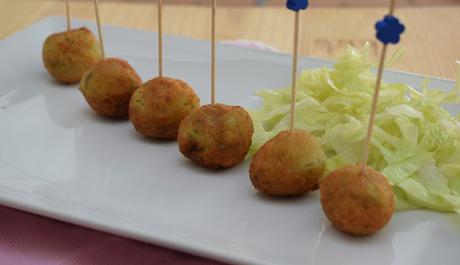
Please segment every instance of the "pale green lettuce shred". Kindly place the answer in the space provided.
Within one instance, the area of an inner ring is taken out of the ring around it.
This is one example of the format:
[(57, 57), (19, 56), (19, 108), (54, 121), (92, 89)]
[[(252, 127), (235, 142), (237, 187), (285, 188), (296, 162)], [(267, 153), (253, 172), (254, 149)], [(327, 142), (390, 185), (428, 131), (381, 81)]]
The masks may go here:
[[(419, 92), (405, 83), (382, 84), (369, 159), (369, 165), (385, 174), (389, 179), (397, 199), (397, 209), (426, 208), (439, 211), (460, 212), (460, 123), (458, 118), (448, 113), (441, 105), (460, 103), (460, 79), (450, 93), (428, 87), (429, 81), (424, 82)], [(361, 49), (349, 47), (332, 68), (305, 69), (298, 80), (296, 128), (304, 129), (316, 136), (323, 146), (328, 157), (327, 166), (328, 172), (346, 164), (360, 162), (363, 143), (366, 133), (371, 101), (375, 83), (375, 74), (370, 70), (374, 65), (368, 62), (369, 45)], [(256, 93), (263, 101), (261, 108), (251, 111), (255, 130), (250, 156), (254, 154), (261, 145), (281, 131), (288, 128), (290, 99), (290, 87), (276, 90), (261, 90)], [(398, 52), (390, 61), (396, 60), (402, 55)]]

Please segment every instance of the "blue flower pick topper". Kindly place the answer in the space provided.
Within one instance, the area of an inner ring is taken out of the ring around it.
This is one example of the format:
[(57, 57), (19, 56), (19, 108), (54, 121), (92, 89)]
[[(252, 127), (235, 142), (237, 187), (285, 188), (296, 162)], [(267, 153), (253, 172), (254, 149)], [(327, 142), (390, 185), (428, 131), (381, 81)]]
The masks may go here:
[(400, 35), (405, 31), (405, 27), (396, 17), (391, 15), (386, 15), (383, 20), (378, 21), (375, 25), (376, 30), (377, 30), (376, 36), (379, 41), (386, 45), (390, 43), (395, 44), (399, 43), (400, 39)]
[(296, 12), (298, 11), (307, 9), (309, 4), (308, 0), (287, 0), (286, 5), (287, 8), (291, 10)]

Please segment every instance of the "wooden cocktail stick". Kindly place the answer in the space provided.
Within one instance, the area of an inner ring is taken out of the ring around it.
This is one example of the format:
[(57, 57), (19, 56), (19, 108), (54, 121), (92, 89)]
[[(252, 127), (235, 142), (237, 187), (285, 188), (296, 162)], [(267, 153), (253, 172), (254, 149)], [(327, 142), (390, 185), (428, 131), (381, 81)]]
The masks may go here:
[(216, 69), (216, 60), (215, 56), (216, 52), (216, 43), (215, 31), (216, 7), (216, 0), (212, 0), (212, 12), (211, 33), (211, 104), (214, 105), (216, 96), (215, 93), (215, 87), (216, 79), (215, 81)]
[(380, 90), (381, 84), (381, 80), (383, 75), (385, 56), (386, 58), (387, 45), (384, 45), (381, 53), (378, 71), (376, 85), (373, 97), (371, 108), (371, 112), (370, 114), (368, 126), (366, 139), (364, 145), (362, 164), (362, 170), (363, 172), (367, 164), (369, 153), (370, 141), (372, 136), (373, 130), (373, 125), (375, 120), (375, 116), (377, 107), (378, 98)]
[(389, 15), (393, 15), (394, 13), (395, 8), (396, 0), (391, 0), (389, 10)]
[[(381, 84), (384, 68), (385, 61), (388, 45), (390, 43), (395, 43), (399, 42), (399, 35), (404, 31), (404, 27), (401, 23), (402, 31), (395, 34), (398, 34), (398, 38), (397, 42), (388, 41), (384, 42), (381, 40), (383, 43), (378, 69), (376, 83), (372, 102), (371, 109), (368, 126), (367, 133), (363, 148), (363, 156), (361, 164), (362, 166), (362, 172), (363, 174), (368, 161), (370, 142), (371, 141), (377, 108), (378, 99), (381, 86)], [(395, 4), (396, 0), (391, 0), (390, 5), (389, 12), (388, 16), (393, 16), (395, 8)]]
[(290, 120), (290, 130), (294, 132), (295, 126), (295, 120), (296, 98), (297, 76), (297, 63), (298, 51), (299, 19), (299, 11), (295, 12), (294, 34), (293, 54), (292, 55), (292, 71), (291, 92), (291, 99)]
[(66, 0), (66, 10), (67, 26), (67, 31), (70, 31), (71, 29), (70, 11), (70, 7), (69, 0)]
[(163, 77), (163, 42), (162, 23), (162, 14), (163, 4), (163, 0), (159, 0), (158, 3), (158, 50), (158, 58), (159, 76), (160, 78)]
[(291, 101), (290, 116), (289, 127), (291, 132), (295, 130), (296, 99), (297, 77), (298, 46), (299, 38), (299, 11), (307, 9), (309, 4), (309, 0), (286, 0), (286, 7), (290, 10), (295, 12), (294, 27), (294, 36), (293, 45), (291, 77), (292, 78), (291, 83)]
[(104, 60), (105, 58), (105, 54), (103, 36), (101, 24), (99, 12), (98, 0), (94, 0), (94, 5), (96, 16), (97, 27), (98, 31), (99, 39), (101, 49), (101, 53)]

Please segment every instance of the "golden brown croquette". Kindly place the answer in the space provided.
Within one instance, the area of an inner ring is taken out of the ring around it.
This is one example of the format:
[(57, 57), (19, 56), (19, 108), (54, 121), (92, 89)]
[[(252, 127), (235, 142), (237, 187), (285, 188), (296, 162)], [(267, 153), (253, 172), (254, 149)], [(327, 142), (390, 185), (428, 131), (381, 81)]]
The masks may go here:
[(88, 28), (78, 28), (69, 31), (53, 34), (48, 37), (44, 43), (42, 51), (43, 62), (45, 67), (54, 78), (65, 83), (76, 83), (80, 81), (83, 75), (89, 68), (102, 59), (100, 47), (96, 38)]
[(186, 157), (201, 166), (209, 168), (229, 168), (235, 166), (243, 161), (247, 153), (252, 142), (253, 126), (252, 120), (248, 113), (241, 107), (237, 106), (230, 106), (222, 104), (217, 104), (213, 105), (205, 105), (200, 108), (195, 110), (184, 119), (180, 125), (178, 135), (178, 140), (180, 152)]
[(135, 91), (131, 99), (129, 107), (129, 116), (134, 127), (138, 132), (147, 137), (169, 139), (176, 139), (177, 137), (179, 126), (182, 120), (195, 109), (200, 108), (200, 100), (191, 87), (186, 83), (180, 80), (164, 77), (160, 78), (155, 78), (145, 83)]
[(324, 175), (326, 156), (321, 146), (312, 135), (305, 131), (301, 130), (295, 130), (293, 131), (283, 131), (267, 142), (258, 150), (251, 161), (249, 173), (253, 186), (261, 192), (268, 195), (279, 196), (290, 196), (299, 195), (317, 189), (320, 178)]
[(89, 69), (84, 75), (80, 84), (80, 90), (91, 108), (97, 113), (103, 116), (117, 118), (123, 118), (128, 117), (129, 102), (132, 95), (137, 88), (142, 85), (141, 79), (132, 67), (125, 60), (114, 58), (109, 58), (99, 62)]
[(391, 219), (394, 209), (394, 199), (392, 189), (386, 177), (372, 168), (366, 167), (362, 175), (360, 165), (348, 165), (332, 172), (320, 182), (320, 191), (322, 208), (329, 220), (341, 231), (354, 235), (368, 235), (376, 232), (383, 228)]

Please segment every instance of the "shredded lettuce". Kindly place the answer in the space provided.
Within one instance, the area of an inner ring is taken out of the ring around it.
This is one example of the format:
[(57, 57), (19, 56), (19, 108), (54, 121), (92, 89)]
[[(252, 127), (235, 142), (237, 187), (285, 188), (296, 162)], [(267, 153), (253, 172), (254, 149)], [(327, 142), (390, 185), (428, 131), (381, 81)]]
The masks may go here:
[[(423, 82), (420, 92), (405, 83), (382, 84), (373, 136), (370, 149), (369, 165), (386, 175), (393, 187), (397, 200), (397, 210), (424, 208), (439, 211), (460, 212), (460, 127), (459, 116), (455, 117), (442, 108), (442, 104), (454, 104), (460, 102), (460, 78), (455, 87), (449, 93), (429, 87), (429, 81)], [(349, 46), (332, 68), (305, 69), (298, 80), (296, 128), (304, 129), (316, 136), (323, 146), (328, 157), (327, 166), (328, 172), (346, 164), (360, 162), (375, 82), (375, 74), (370, 70), (374, 65), (368, 62), (369, 45), (359, 50)], [(255, 132), (249, 156), (254, 154), (261, 145), (281, 131), (288, 128), (290, 97), (290, 87), (275, 90), (267, 89), (256, 92), (264, 102), (259, 109), (250, 111), (254, 122)], [(390, 61), (396, 60), (402, 54), (396, 54)]]

